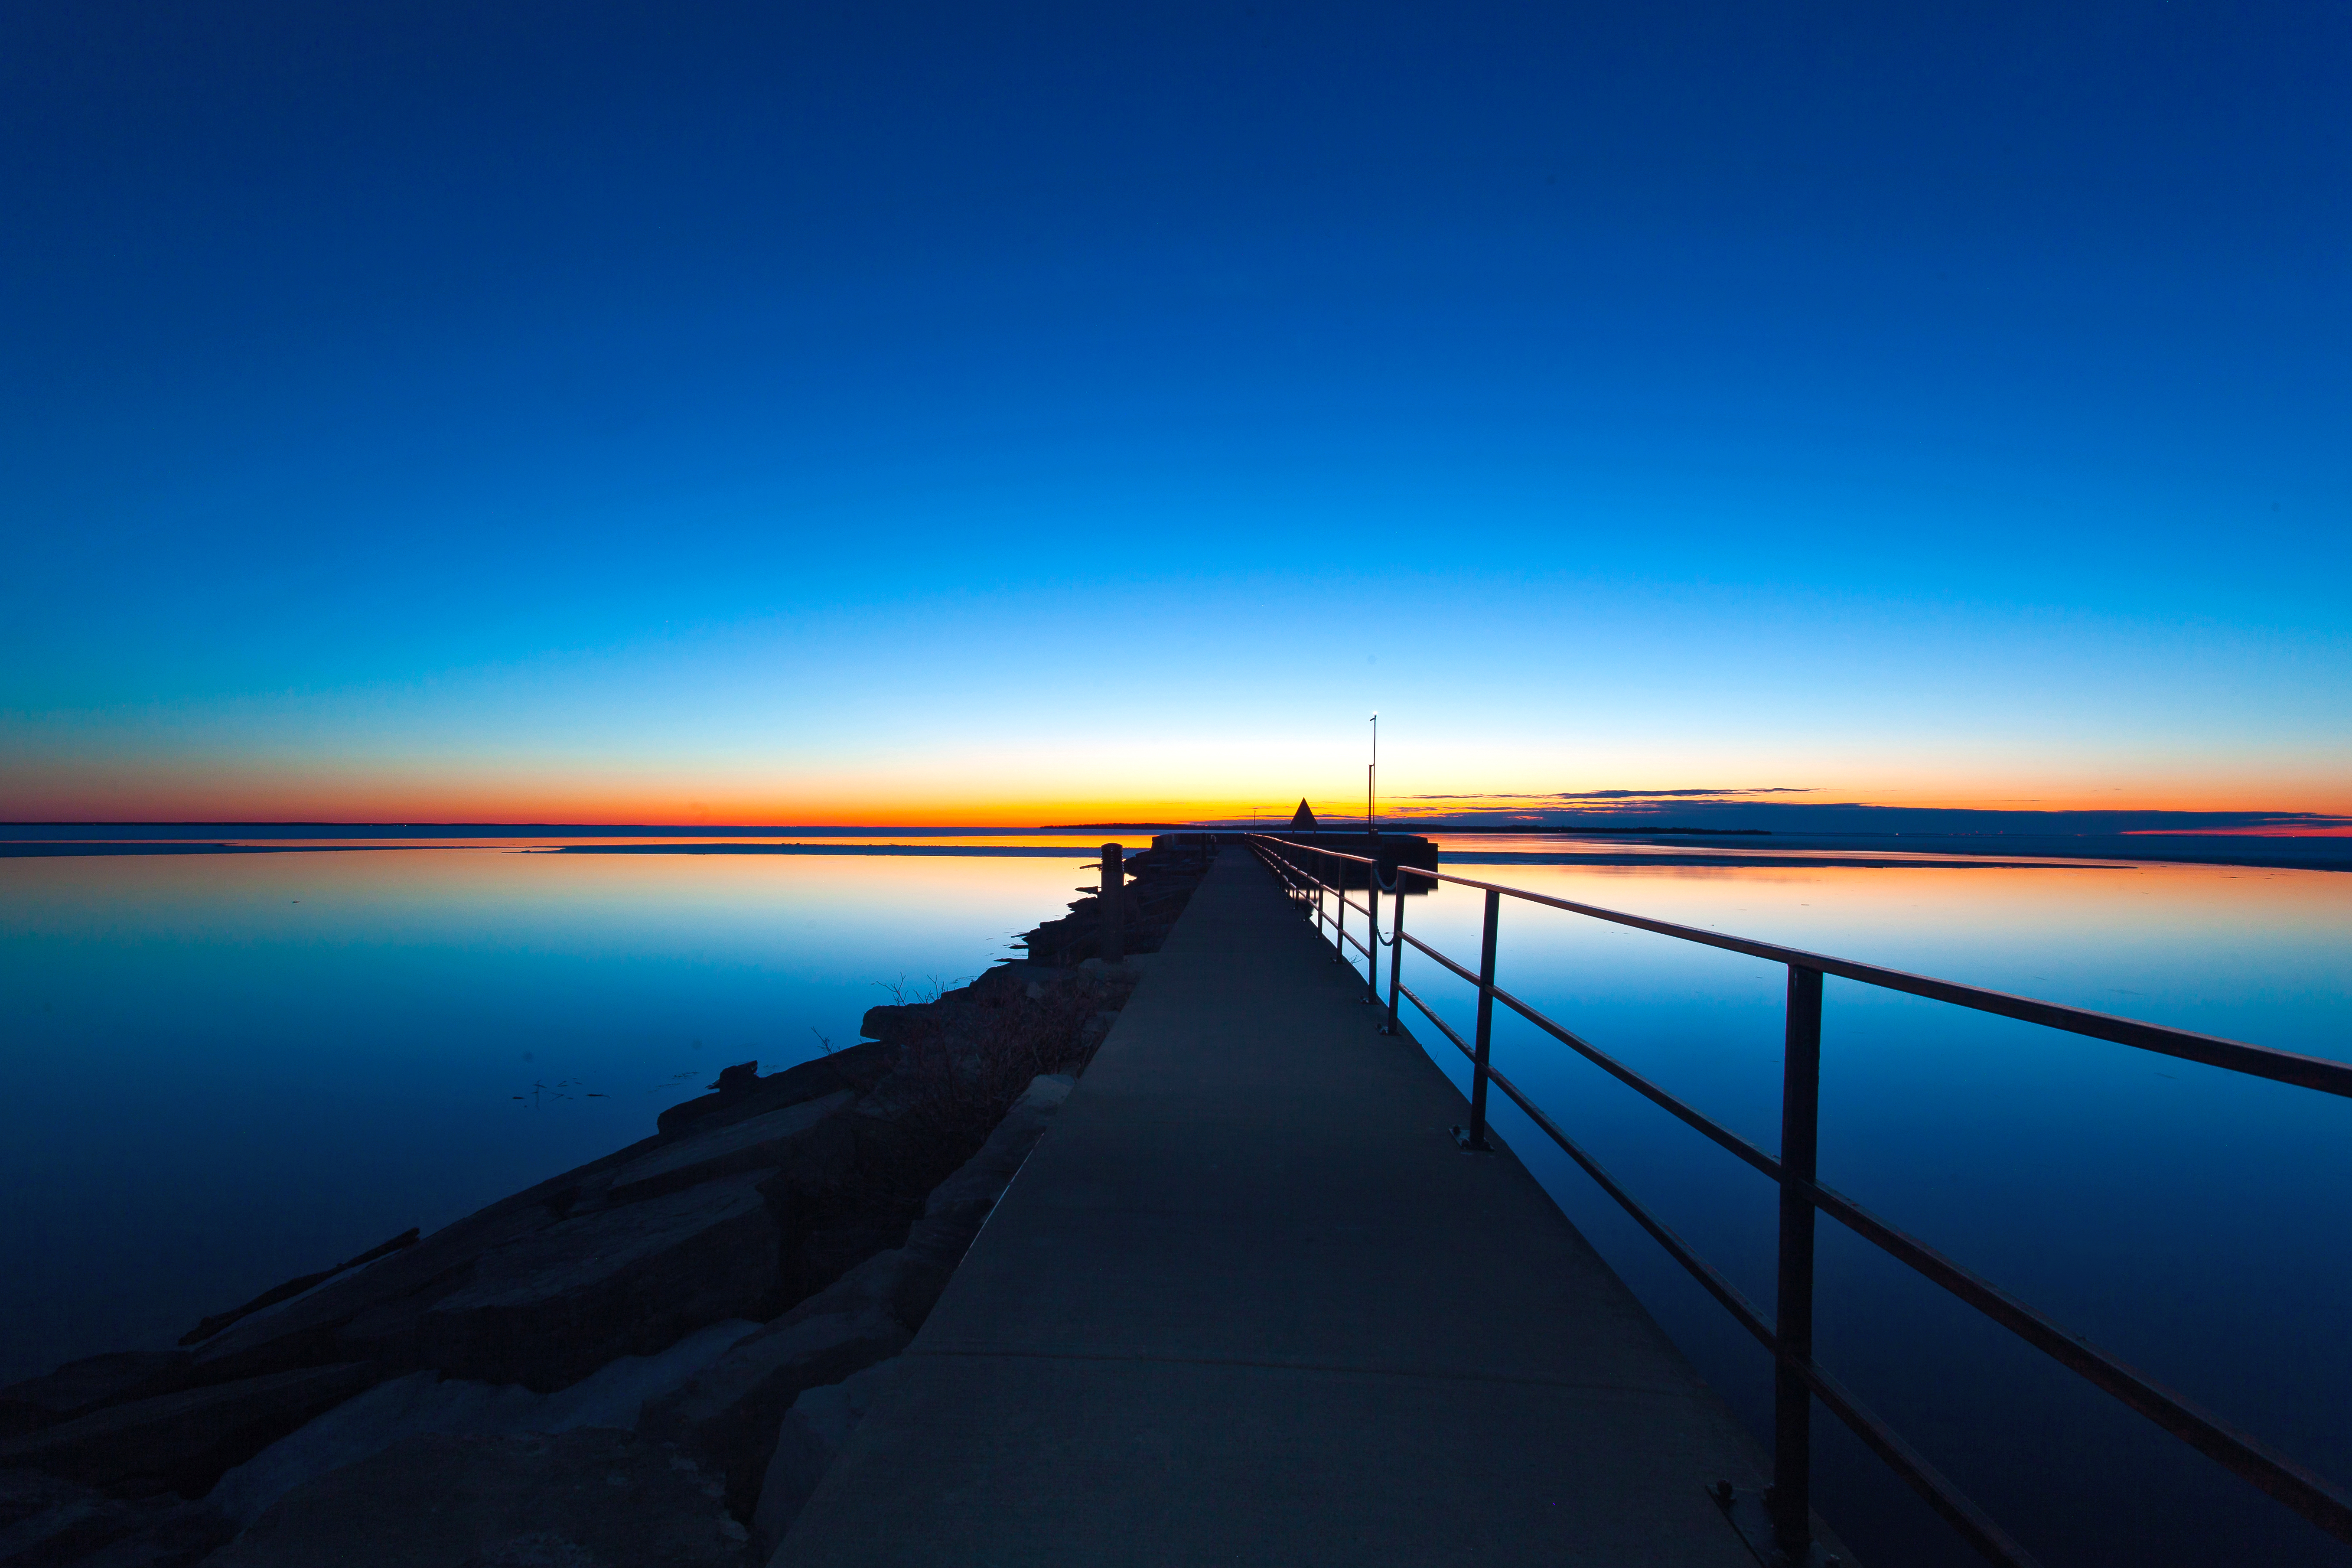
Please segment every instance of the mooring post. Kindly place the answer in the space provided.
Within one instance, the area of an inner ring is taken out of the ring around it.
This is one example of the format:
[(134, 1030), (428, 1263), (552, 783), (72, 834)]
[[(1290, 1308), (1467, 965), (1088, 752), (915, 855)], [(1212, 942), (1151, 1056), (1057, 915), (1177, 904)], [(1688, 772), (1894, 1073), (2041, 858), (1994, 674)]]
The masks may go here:
[(1816, 1179), (1822, 973), (1791, 963), (1788, 969), (1779, 1224), (1773, 1478), (1769, 1501), (1776, 1544), (1792, 1563), (1805, 1563), (1810, 1548), (1810, 1422), (1811, 1392), (1800, 1369), (1811, 1361), (1815, 1210), (1806, 1189)]
[(1123, 963), (1123, 847), (1117, 842), (1101, 845), (1100, 857), (1101, 882), (1101, 920), (1100, 955), (1107, 965)]

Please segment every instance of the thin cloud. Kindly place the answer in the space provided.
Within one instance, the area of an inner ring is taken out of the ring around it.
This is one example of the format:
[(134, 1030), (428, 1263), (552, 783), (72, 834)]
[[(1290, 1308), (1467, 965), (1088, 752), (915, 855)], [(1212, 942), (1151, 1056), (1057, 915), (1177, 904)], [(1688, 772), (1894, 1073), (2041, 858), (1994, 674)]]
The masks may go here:
[(1402, 799), (1428, 801), (1531, 801), (1536, 802), (1608, 801), (1705, 798), (1746, 798), (1773, 795), (1817, 793), (1815, 786), (1745, 786), (1738, 787), (1699, 787), (1641, 790), (1637, 789), (1616, 789), (1574, 792), (1428, 795), (1408, 795)]

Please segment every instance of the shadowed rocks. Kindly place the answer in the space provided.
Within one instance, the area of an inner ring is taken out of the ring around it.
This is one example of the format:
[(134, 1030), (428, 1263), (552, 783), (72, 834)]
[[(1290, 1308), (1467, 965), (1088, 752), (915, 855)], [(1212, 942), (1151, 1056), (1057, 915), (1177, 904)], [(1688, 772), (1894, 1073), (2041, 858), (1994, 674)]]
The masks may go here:
[(674, 1191), (726, 1174), (754, 1170), (774, 1172), (790, 1166), (803, 1181), (827, 1181), (845, 1169), (854, 1152), (853, 1140), (834, 1115), (856, 1097), (845, 1089), (801, 1104), (718, 1125), (692, 1123), (684, 1137), (614, 1172), (604, 1191), (607, 1203), (625, 1204)]
[(378, 1455), (324, 1475), (289, 1492), (208, 1563), (221, 1568), (414, 1568), (425, 1564), (562, 1568), (714, 1568), (743, 1563), (748, 1531), (722, 1506), (719, 1486), (685, 1458), (627, 1432), (585, 1427), (563, 1434), (484, 1437), (427, 1435), (407, 1437)]
[(437, 1301), (419, 1318), (417, 1361), (454, 1375), (515, 1383), (547, 1393), (578, 1380), (619, 1355), (651, 1353), (699, 1327), (728, 1318), (764, 1319), (778, 1308), (777, 1228), (758, 1187), (767, 1172), (709, 1182), (676, 1194), (574, 1218), (484, 1257), (463, 1287)]
[(895, 1371), (896, 1361), (885, 1361), (835, 1384), (806, 1389), (787, 1411), (761, 1484), (751, 1526), (754, 1561), (766, 1562)]
[(47, 1374), (0, 1391), (0, 1440), (63, 1423), (99, 1408), (170, 1392), (181, 1385), (191, 1357), (183, 1352), (129, 1352), (107, 1353), (68, 1363)]
[(364, 1363), (292, 1371), (149, 1398), (109, 1407), (0, 1446), (0, 1468), (35, 1468), (85, 1484), (145, 1483), (193, 1496), (204, 1491), (226, 1469), (378, 1380), (380, 1370)]
[(211, 1510), (168, 1496), (126, 1499), (37, 1471), (0, 1470), (0, 1563), (14, 1568), (80, 1562), (113, 1568), (182, 1568), (197, 1562), (230, 1538), (234, 1528)]
[[(226, 1325), (192, 1350), (96, 1356), (1, 1391), (0, 1563), (182, 1568), (245, 1527), (221, 1562), (693, 1563), (739, 1560), (789, 1410), (809, 1391), (843, 1383), (903, 1351), (1133, 987), (1141, 961), (1122, 968), (1006, 963), (941, 996), (871, 1014), (876, 1038), (764, 1078), (741, 1063), (709, 1094), (662, 1112), (656, 1135), (512, 1195), (412, 1243), (406, 1237), (206, 1321)], [(580, 1501), (610, 1475), (652, 1515), (631, 1523), (583, 1503), (569, 1522), (528, 1494)], [(790, 1521), (799, 1479), (769, 1508)]]
[[(1155, 847), (1127, 858), (1123, 865), (1129, 879), (1121, 893), (1121, 945), (1127, 954), (1157, 952), (1209, 868), (1211, 852), (1202, 847)], [(1029, 931), (1021, 939), (1034, 963), (1066, 966), (1101, 955), (1102, 909), (1100, 893), (1092, 892), (1068, 904), (1069, 914)]]
[(667, 1397), (646, 1405), (640, 1429), (697, 1454), (725, 1477), (730, 1504), (746, 1518), (752, 1513), (783, 1415), (805, 1390), (837, 1382), (900, 1352), (920, 1328), (962, 1255), (1071, 1090), (1074, 1079), (1066, 1076), (1037, 1077), (972, 1157), (935, 1189), (904, 1246), (872, 1256), (830, 1287), (743, 1340)]

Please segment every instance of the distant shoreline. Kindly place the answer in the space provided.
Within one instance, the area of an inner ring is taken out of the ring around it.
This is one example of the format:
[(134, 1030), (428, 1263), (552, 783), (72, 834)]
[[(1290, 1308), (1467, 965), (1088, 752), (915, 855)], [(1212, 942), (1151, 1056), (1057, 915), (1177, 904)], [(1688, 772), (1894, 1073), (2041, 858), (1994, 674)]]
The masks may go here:
[[(426, 847), (420, 839), (590, 839), (516, 846), (513, 852), (529, 854), (844, 856), (1064, 858), (1092, 854), (1097, 844), (1069, 828), (770, 828), (632, 825), (435, 824), (0, 824), (0, 859), (91, 857), (345, 853)], [(1453, 865), (1569, 865), (1743, 868), (1799, 866), (1870, 868), (2080, 868), (2084, 862), (2221, 865), (2274, 869), (2352, 872), (2352, 837), (2152, 833), (2048, 834), (1876, 834), (1713, 829), (1449, 828), (1414, 823), (1416, 829), (1460, 838), (1537, 837), (1563, 841), (1561, 849), (1453, 849), (1442, 858)], [(1069, 845), (925, 844), (922, 839), (1034, 837), (1073, 834)], [(858, 845), (835, 841), (860, 837), (919, 841)], [(1672, 850), (1670, 854), (1632, 852), (1643, 842)], [(679, 842), (593, 843), (624, 837)], [(1580, 838), (1597, 846), (1584, 852), (1567, 847)]]

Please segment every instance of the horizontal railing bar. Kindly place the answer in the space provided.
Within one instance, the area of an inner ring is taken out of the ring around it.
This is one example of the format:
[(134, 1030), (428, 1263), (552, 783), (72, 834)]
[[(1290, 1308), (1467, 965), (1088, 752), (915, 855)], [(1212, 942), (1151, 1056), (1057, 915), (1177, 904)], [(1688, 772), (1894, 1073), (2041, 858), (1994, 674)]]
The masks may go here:
[[(1486, 891), (1496, 891), (1547, 907), (1774, 962), (1796, 965), (1862, 983), (2331, 1094), (2352, 1097), (2352, 1065), (2167, 1026), (1712, 931), (1399, 863), (1398, 871)], [(1318, 852), (1371, 865), (1377, 862), (1328, 850)]]
[[(2352, 1540), (2352, 1504), (2323, 1480), (2099, 1351), (2030, 1307), (1831, 1189), (1800, 1182), (1825, 1212), (2117, 1398), (2328, 1530)], [(1779, 1163), (1583, 1042), (1497, 986), (1496, 997), (1776, 1181), (1781, 1179)], [(1404, 940), (1474, 982), (1464, 971), (1407, 933)], [(1514, 1091), (1507, 1091), (1532, 1117), (1542, 1118)], [(1415, 1004), (1445, 1027), (1416, 995)], [(1501, 1076), (1489, 1067), (1490, 1082)], [(1457, 1047), (1468, 1049), (1448, 1030)]]
[[(1826, 1405), (1975, 1548), (1989, 1559), (2023, 1568), (2038, 1568), (2037, 1561), (1972, 1501), (1830, 1373), (1808, 1360), (1797, 1368)], [(1746, 1329), (1765, 1349), (1777, 1351), (1775, 1333), (1759, 1310), (1716, 1268), (1700, 1258), (1668, 1226), (1654, 1217), (1505, 1075), (1489, 1066), (1488, 1078)], [(1417, 995), (1412, 999), (1443, 1030), (1445, 1026)], [(1454, 1044), (1467, 1057), (1475, 1053), (1447, 1028)]]
[(1429, 1005), (1410, 988), (1400, 984), (1396, 986), (1399, 994), (1413, 1003), (1423, 1013), (1454, 1045), (1466, 1055), (1475, 1058), (1475, 1050), (1439, 1016)]
[(1403, 939), (1407, 945), (1422, 952), (1444, 968), (1474, 987), (1477, 987), (1480, 983), (1477, 975), (1423, 941), (1414, 933), (1407, 932)]
[[(1705, 1116), (1671, 1093), (1579, 1037), (1498, 985), (1494, 989), (1496, 998), (1591, 1061), (1772, 1180), (1779, 1181), (1780, 1169), (1777, 1159)], [(1474, 987), (1479, 983), (1476, 975), (1407, 931), (1402, 940)]]
[(1774, 1345), (1774, 1331), (1759, 1312), (1725, 1276), (1692, 1251), (1680, 1237), (1640, 1205), (1591, 1157), (1539, 1110), (1506, 1076), (1489, 1065), (1488, 1081), (1497, 1087), (1601, 1187), (1755, 1337), (1769, 1349)]
[(1782, 1168), (1778, 1159), (1687, 1105), (1678, 1098), (1613, 1058), (1498, 985), (1495, 987), (1495, 996), (1532, 1023), (1710, 1139), (1765, 1175), (1778, 1182)]
[(1797, 1181), (1795, 1185), (1815, 1206), (2102, 1389), (2342, 1541), (2352, 1542), (2352, 1497), (2237, 1427), (2118, 1361), (1979, 1276), (1819, 1183)]
[(1827, 1407), (1985, 1558), (2018, 1568), (2039, 1568), (2038, 1561), (1844, 1386), (1818, 1364), (1808, 1360), (1794, 1363), (1796, 1370)]
[[(1491, 993), (1517, 1012), (1777, 1181), (1791, 1184), (1819, 1209), (2341, 1541), (2352, 1542), (2352, 1496), (2188, 1399), (2126, 1365), (1976, 1274), (1818, 1182), (1783, 1176), (1779, 1163), (1496, 985)], [(1704, 932), (1507, 888), (1401, 867), (1418, 874), (1769, 958), (1884, 985), (1889, 977), (1916, 984), (1888, 987), (1996, 1012), (1974, 997), (1991, 998), (2242, 1052), (2329, 1068), (2340, 1065), (1968, 987)], [(2031, 1567), (2034, 1560), (1825, 1371), (1807, 1360), (1796, 1368), (1828, 1405), (1981, 1552), (1993, 1560)], [(1489, 1066), (1486, 1075), (1756, 1337), (1771, 1346), (1773, 1333), (1738, 1291), (1643, 1208), (1503, 1074)], [(1409, 932), (1402, 940), (1475, 987), (1479, 977)], [(1398, 986), (1465, 1057), (1475, 1053), (1417, 993)], [(2291, 1083), (2295, 1078), (2221, 1062), (2213, 1064)], [(2094, 1030), (2058, 1021), (2051, 1026), (2093, 1035)], [(2188, 1055), (2162, 1045), (2147, 1045), (2168, 1055)], [(1926, 986), (1963, 994), (1946, 996)]]
[(1367, 919), (1373, 919), (1373, 912), (1364, 904), (1356, 902), (1349, 897), (1343, 885), (1338, 882), (1324, 880), (1318, 873), (1302, 870), (1300, 874), (1308, 885), (1318, 889), (1328, 889), (1335, 895), (1336, 901), (1349, 909), (1366, 915)]

